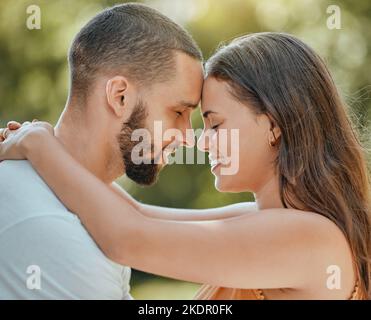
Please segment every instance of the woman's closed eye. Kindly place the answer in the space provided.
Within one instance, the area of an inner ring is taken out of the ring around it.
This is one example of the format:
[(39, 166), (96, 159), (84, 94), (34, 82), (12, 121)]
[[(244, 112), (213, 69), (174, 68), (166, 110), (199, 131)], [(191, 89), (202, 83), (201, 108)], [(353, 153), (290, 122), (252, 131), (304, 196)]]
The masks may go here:
[(211, 126), (211, 129), (216, 131), (219, 127), (221, 124), (218, 124)]

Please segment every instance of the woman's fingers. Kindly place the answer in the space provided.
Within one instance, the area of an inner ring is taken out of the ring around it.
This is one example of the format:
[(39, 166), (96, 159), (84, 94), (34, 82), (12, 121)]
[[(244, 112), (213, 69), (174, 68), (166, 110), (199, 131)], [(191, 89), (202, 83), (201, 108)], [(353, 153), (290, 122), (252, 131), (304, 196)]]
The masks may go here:
[(33, 119), (33, 121), (32, 122), (28, 121), (22, 123), (22, 124), (16, 121), (9, 121), (6, 128), (0, 128), (0, 142), (2, 142), (6, 140), (10, 135), (10, 134), (15, 133), (19, 130), (26, 129), (25, 127), (31, 126), (27, 129), (32, 129), (34, 127), (41, 127), (47, 129), (53, 136), (54, 134), (54, 129), (52, 125), (47, 122), (36, 120), (38, 119)]
[[(0, 131), (0, 142), (2, 142), (6, 140), (11, 132), (17, 130), (22, 127), (22, 126), (31, 124), (31, 122), (27, 121), (22, 124), (16, 121), (9, 121), (6, 128), (1, 128)], [(37, 121), (35, 118), (33, 121), (33, 123)]]
[(10, 129), (8, 128), (2, 128), (4, 129), (0, 129), (1, 131), (0, 130), (1, 134), (1, 138), (3, 142), (7, 137), (10, 131)]
[(0, 142), (2, 142), (6, 139), (3, 137), (3, 134), (4, 128), (0, 128)]
[[(32, 123), (29, 121), (23, 122), (22, 124), (16, 121), (9, 121), (7, 124), (7, 128), (9, 128), (11, 130), (16, 130), (20, 128), (20, 127), (24, 125), (28, 125)], [(31, 122), (33, 123), (38, 122), (38, 121), (39, 120), (35, 119)]]
[(7, 128), (11, 130), (15, 130), (20, 128), (22, 126), (19, 122), (15, 121), (9, 121), (7, 124)]

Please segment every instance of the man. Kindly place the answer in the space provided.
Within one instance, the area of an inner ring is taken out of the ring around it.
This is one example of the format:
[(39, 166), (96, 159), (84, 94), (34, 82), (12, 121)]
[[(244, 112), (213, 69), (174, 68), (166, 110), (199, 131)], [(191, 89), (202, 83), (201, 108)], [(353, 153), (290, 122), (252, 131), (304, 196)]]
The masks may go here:
[[(200, 100), (203, 77), (201, 53), (196, 44), (185, 30), (155, 10), (140, 4), (124, 4), (103, 11), (86, 24), (74, 38), (69, 54), (69, 63), (71, 74), (71, 83), (68, 101), (55, 129), (55, 134), (71, 154), (101, 180), (115, 188), (113, 181), (124, 173), (135, 182), (146, 185), (154, 183), (164, 161), (157, 161), (180, 145), (193, 146), (194, 138), (185, 134), (186, 130), (191, 128), (190, 115)], [(27, 161), (5, 161), (0, 164), (0, 275), (0, 299), (131, 299), (129, 290), (130, 268), (114, 263), (104, 256), (75, 215), (69, 212), (37, 174)], [(138, 163), (132, 159), (132, 152), (138, 142), (132, 140), (132, 134), (137, 129), (147, 128), (150, 133), (154, 133), (154, 124), (160, 120), (162, 130), (177, 129), (183, 133), (167, 141), (157, 136), (146, 142), (150, 145), (149, 163)]]

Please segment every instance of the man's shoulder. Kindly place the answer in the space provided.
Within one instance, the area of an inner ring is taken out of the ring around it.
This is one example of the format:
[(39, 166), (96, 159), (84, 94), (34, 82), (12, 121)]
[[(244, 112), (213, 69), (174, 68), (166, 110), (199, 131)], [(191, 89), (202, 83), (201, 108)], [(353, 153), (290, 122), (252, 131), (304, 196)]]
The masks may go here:
[(43, 213), (43, 212), (29, 216), (22, 217), (5, 227), (0, 229), (0, 236), (5, 247), (0, 244), (0, 252), (7, 257), (8, 260), (15, 258), (14, 253), (18, 252), (24, 257), (30, 256), (34, 259), (44, 262), (51, 259), (57, 263), (62, 264), (69, 262), (72, 266), (76, 263), (82, 268), (86, 269), (86, 273), (90, 275), (109, 272), (119, 274), (123, 271), (121, 265), (115, 263), (107, 258), (81, 223), (77, 216), (62, 210), (60, 211), (56, 210)]
[(6, 215), (6, 213), (12, 214), (13, 218), (19, 215), (24, 217), (31, 216), (35, 213), (43, 212), (44, 213), (56, 211), (61, 212), (69, 213), (65, 207), (59, 200), (53, 192), (33, 168), (29, 162), (24, 160), (18, 160), (16, 161), (4, 161), (0, 163), (0, 188), (2, 191), (0, 194), (0, 220), (2, 219), (1, 215)]
[(1, 175), (10, 174), (20, 174), (28, 172), (29, 173), (35, 173), (35, 171), (32, 166), (30, 162), (27, 160), (5, 160), (0, 162), (0, 173)]
[(8, 160), (0, 162), (0, 186), (3, 191), (10, 190), (7, 192), (13, 192), (14, 186), (21, 190), (23, 185), (25, 187), (31, 186), (33, 189), (37, 186), (41, 186), (46, 187), (45, 183), (32, 166), (30, 162), (26, 160)]
[[(0, 234), (0, 273), (12, 279), (12, 284), (18, 292), (18, 297), (32, 299), (36, 298), (71, 299), (121, 299), (125, 293), (129, 292), (130, 269), (112, 262), (102, 253), (93, 240), (79, 222), (77, 217), (73, 218), (51, 212), (45, 215), (41, 214), (14, 224), (11, 228)], [(24, 286), (27, 276), (27, 265), (40, 267), (43, 289), (39, 292), (29, 292)], [(8, 288), (5, 288), (4, 296), (12, 296), (12, 292), (7, 292)], [(9, 274), (9, 270), (17, 270), (16, 275)], [(2, 288), (2, 284), (0, 280), (0, 293)]]
[[(0, 166), (0, 186), (4, 192), (0, 192), (0, 271), (8, 270), (34, 264), (41, 266), (43, 271), (56, 283), (58, 283), (58, 288), (50, 287), (48, 281), (44, 280), (44, 292), (52, 294), (56, 297), (101, 298), (121, 298), (124, 292), (128, 293), (130, 274), (130, 269), (110, 261), (98, 247), (76, 215), (67, 210), (50, 189), (39, 176), (28, 161), (4, 161)], [(26, 293), (25, 297), (30, 297)]]

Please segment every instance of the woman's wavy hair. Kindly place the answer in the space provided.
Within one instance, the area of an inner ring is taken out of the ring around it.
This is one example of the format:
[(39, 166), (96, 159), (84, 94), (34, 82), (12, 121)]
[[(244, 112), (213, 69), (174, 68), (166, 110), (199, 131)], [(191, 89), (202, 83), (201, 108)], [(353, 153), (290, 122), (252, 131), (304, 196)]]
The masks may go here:
[(350, 110), (341, 98), (328, 69), (322, 59), (307, 45), (292, 35), (280, 33), (258, 33), (237, 38), (230, 43), (219, 48), (206, 64), (206, 76), (225, 81), (229, 84), (232, 93), (239, 101), (248, 103), (257, 114), (266, 114), (277, 124), (281, 131), (278, 147), (278, 155), (275, 163), (279, 173), (280, 195), (284, 207), (311, 210), (326, 217), (332, 221), (341, 229), (349, 243), (354, 259), (360, 288), (364, 298), (370, 299), (371, 222), (370, 218), (371, 206), (370, 181), (366, 158), (366, 149), (360, 143), (360, 136), (350, 118)]

